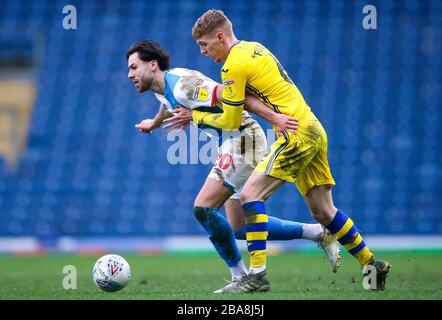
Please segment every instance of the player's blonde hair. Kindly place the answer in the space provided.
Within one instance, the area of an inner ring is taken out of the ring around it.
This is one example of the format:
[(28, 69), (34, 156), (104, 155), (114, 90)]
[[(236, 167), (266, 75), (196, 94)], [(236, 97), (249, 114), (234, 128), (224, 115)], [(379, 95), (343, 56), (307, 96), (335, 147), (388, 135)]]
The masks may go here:
[(223, 31), (232, 34), (232, 24), (229, 19), (225, 16), (223, 11), (219, 10), (212, 9), (207, 11), (201, 16), (198, 19), (195, 23), (192, 29), (192, 35), (195, 40), (215, 30), (219, 29), (223, 29)]

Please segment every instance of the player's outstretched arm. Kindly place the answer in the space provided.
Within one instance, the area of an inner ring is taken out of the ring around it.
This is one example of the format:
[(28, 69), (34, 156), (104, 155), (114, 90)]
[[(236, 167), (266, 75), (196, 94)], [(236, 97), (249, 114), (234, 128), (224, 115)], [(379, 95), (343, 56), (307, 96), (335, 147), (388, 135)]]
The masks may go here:
[(298, 128), (298, 121), (296, 118), (292, 118), (284, 114), (278, 113), (266, 106), (263, 102), (256, 98), (247, 94), (245, 100), (245, 105), (244, 109), (253, 113), (268, 121), (274, 125), (275, 129), (278, 133), (282, 133), (284, 131), (290, 131), (295, 132)]
[(135, 125), (135, 129), (136, 127), (140, 132), (147, 133), (151, 134), (153, 130), (159, 127), (160, 127), (164, 120), (171, 117), (172, 115), (171, 113), (167, 111), (168, 110), (161, 105), (160, 105), (159, 109), (154, 119), (146, 119)]

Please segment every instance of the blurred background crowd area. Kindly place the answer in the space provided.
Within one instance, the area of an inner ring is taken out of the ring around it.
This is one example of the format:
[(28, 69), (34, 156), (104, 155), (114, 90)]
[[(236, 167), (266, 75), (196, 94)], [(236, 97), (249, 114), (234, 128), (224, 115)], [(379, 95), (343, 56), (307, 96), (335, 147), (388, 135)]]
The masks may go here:
[[(260, 1), (160, 1), (114, 0), (102, 1), (2, 0), (0, 14), (0, 237), (33, 236), (44, 239), (63, 237), (205, 235), (192, 213), (193, 201), (211, 168), (207, 165), (171, 165), (167, 160), (168, 143), (165, 130), (158, 130), (152, 135), (142, 135), (133, 126), (141, 120), (153, 117), (159, 106), (152, 93), (138, 94), (127, 77), (126, 51), (133, 42), (143, 39), (155, 39), (170, 52), (172, 66), (196, 69), (220, 82), (220, 66), (201, 54), (190, 33), (195, 20), (208, 9), (222, 9), (232, 22), (238, 39), (261, 42), (276, 55), (326, 129), (329, 141), (329, 162), (337, 185), (334, 190), (335, 205), (350, 215), (364, 234), (415, 235), (442, 234), (442, 153), (441, 62), (442, 2), (437, 0), (377, 1), (264, 0)], [(269, 214), (285, 219), (312, 222), (305, 203), (293, 185), (286, 184), (268, 202)], [(363, 7), (368, 4), (375, 6), (377, 15), (377, 29), (363, 29)], [(77, 17), (76, 29), (63, 29), (63, 7), (74, 5)], [(271, 127), (260, 120), (264, 128)]]

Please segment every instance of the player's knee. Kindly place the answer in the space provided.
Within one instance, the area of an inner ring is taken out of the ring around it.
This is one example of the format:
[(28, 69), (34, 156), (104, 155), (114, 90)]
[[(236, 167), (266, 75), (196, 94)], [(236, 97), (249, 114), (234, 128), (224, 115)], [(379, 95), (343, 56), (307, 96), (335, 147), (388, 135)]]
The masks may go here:
[(316, 210), (314, 209), (310, 211), (313, 218), (317, 221), (321, 223), (323, 222), (321, 221), (323, 217), (323, 216), (319, 210)]
[(223, 199), (221, 198), (201, 196), (200, 195), (195, 199), (194, 204), (194, 206), (197, 207), (216, 208), (219, 208), (223, 203)]
[(244, 189), (241, 194), (240, 202), (243, 204), (252, 201), (265, 201), (266, 199), (252, 190), (248, 191), (244, 191)]
[(206, 209), (209, 209), (204, 207), (198, 206), (194, 206), (193, 211), (195, 217), (199, 222), (205, 221), (209, 218), (210, 214), (210, 211)]
[(310, 211), (313, 218), (320, 223), (324, 225), (326, 225), (330, 224), (333, 219), (332, 216), (331, 212), (325, 208), (319, 207), (320, 206), (311, 208), (310, 207)]
[(214, 237), (218, 239), (218, 240), (223, 239), (228, 239), (233, 232), (229, 224), (225, 218), (217, 210), (212, 208), (194, 206), (194, 215), (201, 225), (208, 233), (210, 237)]

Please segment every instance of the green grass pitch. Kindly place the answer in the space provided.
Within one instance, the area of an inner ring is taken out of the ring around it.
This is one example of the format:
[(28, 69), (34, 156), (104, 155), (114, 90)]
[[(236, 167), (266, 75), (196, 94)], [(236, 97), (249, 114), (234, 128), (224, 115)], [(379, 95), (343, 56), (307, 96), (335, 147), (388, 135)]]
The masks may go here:
[[(342, 266), (336, 275), (331, 273), (321, 251), (317, 250), (312, 252), (287, 252), (268, 256), (268, 273), (272, 286), (271, 292), (239, 295), (213, 295), (212, 291), (226, 285), (225, 279), (229, 279), (229, 272), (220, 259), (212, 254), (173, 254), (143, 255), (116, 253), (124, 256), (131, 266), (132, 278), (127, 287), (118, 292), (110, 293), (102, 291), (92, 282), (91, 271), (94, 263), (101, 254), (84, 256), (71, 255), (20, 256), (0, 255), (0, 264), (2, 268), (2, 276), (0, 290), (0, 300), (30, 299), (49, 300), (94, 300), (109, 299), (130, 300), (134, 299), (151, 300), (203, 300), (242, 299), (265, 300), (360, 299), (364, 300), (381, 299), (421, 299), (442, 300), (442, 252), (377, 252), (378, 256), (389, 260), (393, 266), (389, 276), (386, 290), (382, 292), (365, 291), (362, 287), (362, 276), (359, 266), (353, 257), (345, 253), (342, 260)], [(77, 271), (77, 289), (63, 289), (63, 269), (64, 265), (74, 265)], [(247, 263), (247, 254), (242, 253)]]

